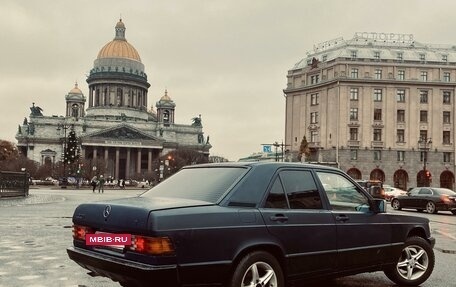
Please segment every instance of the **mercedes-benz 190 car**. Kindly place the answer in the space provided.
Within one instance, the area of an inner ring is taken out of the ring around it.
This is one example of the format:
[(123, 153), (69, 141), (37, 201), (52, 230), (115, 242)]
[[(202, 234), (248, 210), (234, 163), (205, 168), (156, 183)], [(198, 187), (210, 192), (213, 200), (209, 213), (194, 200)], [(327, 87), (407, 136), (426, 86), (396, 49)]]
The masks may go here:
[[(213, 285), (233, 287), (250, 286), (266, 286), (283, 287), (297, 280), (322, 276), (326, 278), (381, 270), (398, 285), (416, 286), (424, 282), (432, 273), (434, 266), (433, 239), (430, 234), (429, 221), (425, 218), (386, 213), (386, 201), (373, 198), (347, 174), (335, 168), (297, 163), (257, 163), (196, 164), (185, 168), (138, 197), (83, 204), (77, 207), (73, 216), (73, 246), (66, 249), (70, 258), (94, 274), (108, 277), (124, 286), (176, 286)], [(117, 234), (127, 235), (132, 238), (129, 244), (103, 245), (89, 242), (88, 238), (112, 236)]]

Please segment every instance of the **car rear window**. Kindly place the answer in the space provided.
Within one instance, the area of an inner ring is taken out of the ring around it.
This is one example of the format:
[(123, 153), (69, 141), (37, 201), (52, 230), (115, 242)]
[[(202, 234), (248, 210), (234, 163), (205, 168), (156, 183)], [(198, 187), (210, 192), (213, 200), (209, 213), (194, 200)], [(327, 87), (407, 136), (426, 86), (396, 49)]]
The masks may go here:
[(143, 194), (140, 196), (147, 197), (163, 197), (180, 198), (204, 201), (212, 203), (218, 202), (226, 191), (235, 183), (247, 172), (247, 168), (241, 167), (203, 167), (199, 168), (188, 168), (180, 171)]

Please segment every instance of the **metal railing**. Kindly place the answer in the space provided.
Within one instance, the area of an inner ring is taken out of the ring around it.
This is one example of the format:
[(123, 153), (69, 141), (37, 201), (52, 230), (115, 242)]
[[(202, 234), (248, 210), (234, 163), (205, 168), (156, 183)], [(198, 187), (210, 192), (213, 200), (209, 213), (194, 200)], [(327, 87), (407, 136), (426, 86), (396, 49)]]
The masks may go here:
[(18, 172), (0, 171), (0, 198), (5, 197), (13, 197), (22, 196), (26, 197), (29, 193), (29, 176), (27, 172)]

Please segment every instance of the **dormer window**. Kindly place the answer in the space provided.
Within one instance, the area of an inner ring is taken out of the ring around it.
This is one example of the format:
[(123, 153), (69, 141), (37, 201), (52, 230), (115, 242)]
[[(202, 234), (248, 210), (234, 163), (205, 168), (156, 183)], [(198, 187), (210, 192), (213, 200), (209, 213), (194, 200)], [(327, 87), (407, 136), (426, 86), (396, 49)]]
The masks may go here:
[(351, 51), (351, 57), (353, 60), (357, 58), (357, 51)]
[(379, 51), (375, 51), (374, 54), (374, 59), (379, 60), (380, 60), (380, 52)]

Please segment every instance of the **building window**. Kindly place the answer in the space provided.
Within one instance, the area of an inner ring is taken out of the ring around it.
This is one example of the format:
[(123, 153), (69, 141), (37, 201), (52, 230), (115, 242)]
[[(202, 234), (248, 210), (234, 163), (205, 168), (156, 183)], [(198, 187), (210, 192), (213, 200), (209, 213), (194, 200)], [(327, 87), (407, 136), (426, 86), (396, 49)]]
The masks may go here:
[(354, 149), (350, 150), (350, 159), (353, 160), (357, 160), (358, 156), (358, 150)]
[(405, 141), (405, 130), (403, 129), (398, 129), (397, 132), (397, 142), (400, 143), (404, 143)]
[(397, 110), (397, 122), (405, 122), (405, 110)]
[(427, 140), (428, 140), (427, 135), (427, 130), (420, 130), (420, 141), (424, 141), (423, 142)]
[(350, 140), (353, 141), (357, 141), (358, 139), (358, 128), (350, 128)]
[(446, 82), (450, 82), (450, 72), (444, 72), (443, 75), (443, 81)]
[(317, 93), (315, 94), (311, 94), (311, 104), (312, 106), (320, 104), (319, 103), (319, 94)]
[(359, 89), (357, 88), (351, 88), (350, 91), (350, 100), (355, 101), (359, 100), (358, 99), (359, 93)]
[(380, 161), (381, 159), (381, 151), (379, 150), (374, 150), (373, 153), (373, 159), (377, 161)]
[(315, 84), (319, 82), (319, 75), (315, 75), (311, 76), (311, 84)]
[(311, 118), (310, 123), (313, 124), (319, 123), (318, 122), (318, 112), (313, 112), (309, 115), (311, 115)]
[(448, 62), (448, 55), (442, 55), (442, 61), (444, 62)]
[(397, 55), (397, 60), (402, 61), (403, 59), (403, 53), (402, 52), (398, 52)]
[(443, 131), (443, 144), (449, 145), (451, 142), (450, 135), (451, 135), (450, 131)]
[(382, 141), (382, 130), (380, 129), (374, 129), (373, 138), (374, 141)]
[(353, 60), (357, 58), (357, 51), (351, 51), (351, 57)]
[(382, 109), (374, 109), (374, 121), (381, 121), (382, 119)]
[(316, 131), (311, 131), (311, 135), (310, 142), (315, 143), (318, 141), (318, 132)]
[(380, 53), (381, 52), (378, 51), (374, 52), (374, 58), (377, 60), (381, 59), (380, 58)]
[(420, 154), (420, 161), (423, 162), (426, 157), (426, 161), (427, 159), (427, 152), (425, 151), (421, 151)]
[(399, 70), (398, 73), (398, 80), (405, 80), (405, 70)]
[(451, 152), (443, 152), (443, 162), (447, 163), (451, 162)]
[(401, 89), (397, 90), (397, 102), (405, 102), (405, 90)]
[(443, 123), (446, 124), (450, 124), (451, 122), (451, 112), (447, 111), (444, 111), (443, 114)]
[(374, 101), (382, 101), (382, 89), (374, 89)]
[(421, 71), (420, 75), (421, 81), (427, 81), (428, 77), (428, 72), (426, 71)]
[(405, 160), (405, 151), (397, 151), (397, 161), (399, 161), (404, 162)]
[(420, 103), (428, 103), (428, 91), (426, 90), (421, 90), (420, 93)]
[(451, 102), (451, 92), (449, 91), (443, 91), (443, 104), (450, 104)]
[(326, 62), (327, 60), (327, 55), (323, 55), (322, 58), (322, 62)]
[(421, 54), (419, 55), (420, 61), (426, 61), (426, 55), (425, 54)]
[(358, 108), (351, 108), (350, 111), (350, 120), (358, 120)]
[(428, 111), (422, 110), (420, 112), (420, 122), (424, 123), (428, 122)]
[(358, 78), (358, 69), (356, 68), (352, 68), (351, 71), (351, 78)]
[(376, 69), (375, 72), (375, 79), (382, 79), (382, 70), (380, 69)]

